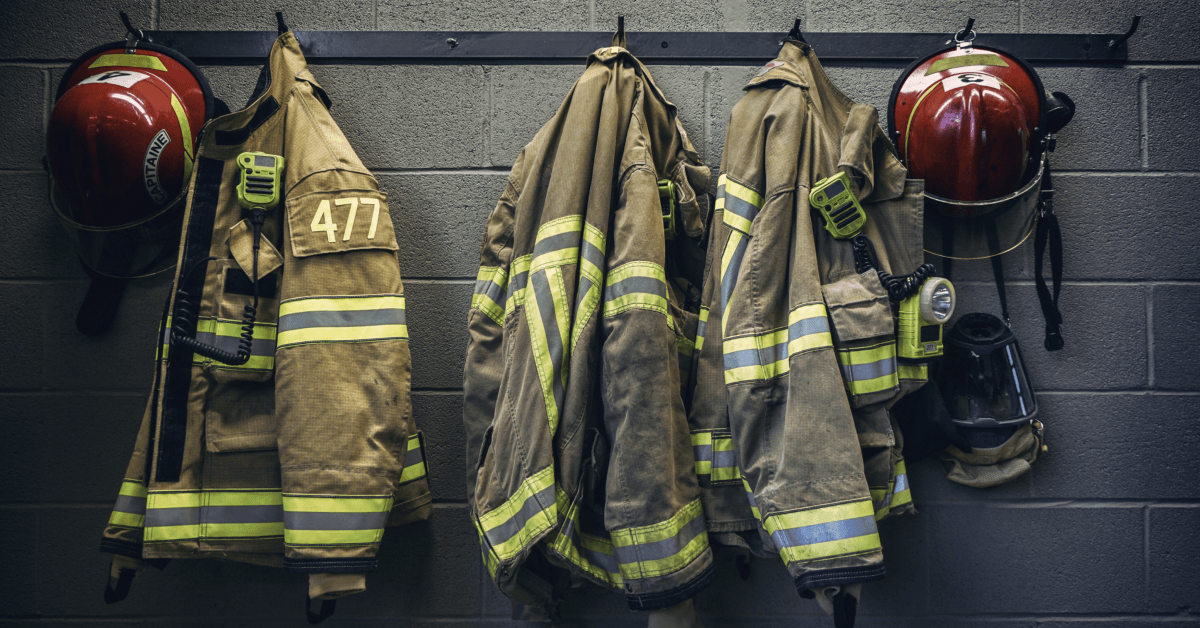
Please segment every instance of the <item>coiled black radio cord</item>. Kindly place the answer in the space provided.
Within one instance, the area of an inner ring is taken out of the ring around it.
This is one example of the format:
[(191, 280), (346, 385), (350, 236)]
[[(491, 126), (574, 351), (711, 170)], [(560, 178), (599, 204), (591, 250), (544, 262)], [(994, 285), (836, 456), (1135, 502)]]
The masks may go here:
[(897, 302), (914, 295), (919, 291), (924, 282), (936, 272), (936, 268), (931, 264), (925, 263), (920, 266), (911, 275), (895, 276), (878, 269), (874, 247), (870, 240), (863, 233), (853, 237), (851, 242), (855, 259), (855, 271), (860, 274), (874, 268), (877, 272), (880, 282), (888, 292), (889, 300)]
[[(225, 351), (213, 345), (203, 343), (194, 337), (189, 330), (193, 327), (191, 297), (182, 287), (176, 292), (176, 315), (171, 335), (172, 344), (182, 347), (204, 357), (234, 366), (243, 365), (248, 362), (252, 352), (253, 332), (259, 298), (259, 283), (257, 271), (262, 226), (265, 221), (265, 210), (259, 207), (251, 209), (251, 221), (254, 233), (252, 265), (253, 303), (244, 307), (243, 325), (236, 352)], [(188, 271), (181, 281), (180, 286), (186, 285), (195, 270), (218, 258), (210, 256), (197, 261)]]

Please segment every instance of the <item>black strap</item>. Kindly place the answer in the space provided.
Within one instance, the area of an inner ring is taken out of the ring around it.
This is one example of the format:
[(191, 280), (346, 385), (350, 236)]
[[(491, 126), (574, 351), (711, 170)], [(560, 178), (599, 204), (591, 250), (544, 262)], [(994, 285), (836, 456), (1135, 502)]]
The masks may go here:
[[(1035, 279), (1039, 300), (1046, 323), (1044, 345), (1047, 351), (1061, 350), (1065, 345), (1061, 334), (1062, 316), (1058, 306), (1062, 275), (1062, 237), (1058, 220), (1053, 211), (1052, 200), (1054, 193), (1051, 178), (1049, 161), (1047, 162), (1041, 188), (1041, 197), (1039, 201), (1039, 216), (1035, 238)], [(1053, 293), (1047, 288), (1043, 273), (1044, 248), (1049, 243)]]
[(1010, 319), (1006, 295), (1006, 289), (1003, 274), (1003, 268), (997, 230), (994, 219), (989, 219), (986, 230), (991, 264), (1000, 302), (1003, 319), (1006, 325), (1010, 324)]
[(336, 603), (336, 599), (328, 599), (322, 600), (319, 612), (315, 613), (311, 610), (312, 603), (312, 599), (306, 596), (305, 610), (308, 623), (312, 625), (317, 625), (334, 614)]
[(845, 586), (842, 586), (838, 593), (833, 596), (832, 601), (834, 612), (834, 624), (835, 628), (852, 628), (855, 624), (857, 605), (858, 602), (856, 597), (848, 593)]
[(115, 320), (116, 313), (129, 280), (110, 277), (97, 273), (83, 264), (85, 270), (91, 278), (91, 282), (76, 317), (76, 327), (83, 335), (95, 337), (105, 334)]
[(137, 571), (131, 568), (121, 568), (117, 578), (109, 577), (104, 593), (104, 600), (106, 604), (113, 604), (124, 600), (127, 596), (130, 590), (132, 581), (136, 575)]

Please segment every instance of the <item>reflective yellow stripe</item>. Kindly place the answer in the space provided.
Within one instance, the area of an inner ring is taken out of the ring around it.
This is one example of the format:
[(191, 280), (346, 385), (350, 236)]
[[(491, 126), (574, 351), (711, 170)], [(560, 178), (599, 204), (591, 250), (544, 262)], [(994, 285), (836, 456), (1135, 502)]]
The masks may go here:
[[(406, 462), (399, 481), (402, 484), (425, 476), (427, 471), (423, 447), (419, 435), (413, 434), (408, 440)], [(418, 458), (420, 462), (410, 462)], [(417, 452), (415, 456), (412, 452)]]
[(285, 545), (371, 545), (380, 541), (392, 503), (392, 496), (341, 496), (294, 494), (284, 493), (283, 498), (283, 511), (285, 528), (283, 532)]
[(568, 238), (570, 246), (563, 246), (553, 242), (548, 245), (543, 243), (556, 236), (579, 232), (583, 227), (584, 221), (582, 215), (573, 215), (548, 222), (539, 227), (535, 243), (531, 272), (550, 267), (576, 263), (579, 257), (578, 238)]
[(899, 383), (899, 377), (897, 373), (896, 346), (894, 340), (870, 347), (837, 350), (837, 358), (842, 371), (846, 387), (851, 395), (863, 395), (881, 391), (896, 387)]
[(694, 350), (699, 351), (703, 349), (704, 342), (710, 311), (707, 306), (702, 306), (700, 311), (697, 329), (697, 335)]
[(555, 496), (549, 492), (554, 486), (554, 467), (549, 466), (525, 480), (507, 501), (479, 517), (479, 525), (499, 560), (507, 560), (515, 556), (534, 542), (540, 534), (554, 526), (556, 518)]
[(286, 545), (370, 545), (378, 543), (383, 533), (383, 528), (364, 530), (300, 530), (284, 529), (284, 541)]
[(898, 374), (900, 380), (905, 380), (928, 381), (928, 366), (925, 364), (912, 364), (898, 363)]
[(142, 498), (146, 498), (148, 494), (147, 487), (138, 480), (133, 480), (127, 479), (123, 481), (119, 490), (119, 495)]
[(321, 497), (293, 494), (282, 494), (285, 512), (324, 512), (343, 513), (382, 512), (390, 510), (391, 497), (385, 496), (345, 497)]
[(471, 307), (479, 310), (498, 324), (503, 325), (505, 310), (502, 305), (504, 293), (507, 287), (508, 273), (501, 267), (481, 267), (478, 273), (475, 291), (472, 297)]
[(655, 577), (675, 572), (687, 566), (709, 546), (700, 499), (696, 499), (685, 506), (669, 520), (647, 526), (619, 529), (610, 532), (614, 550), (621, 572), (626, 580)]
[[(627, 263), (609, 272), (606, 278), (604, 316), (613, 316), (632, 309), (643, 309), (661, 313), (670, 320), (666, 296), (667, 292), (666, 275), (662, 267), (652, 262), (639, 261)], [(639, 282), (638, 279), (651, 280)]]
[(696, 475), (708, 475), (711, 471), (711, 449), (713, 441), (712, 433), (707, 431), (691, 432), (691, 440), (694, 451), (694, 466)]
[(160, 59), (155, 56), (149, 55), (127, 54), (105, 54), (98, 57), (89, 67), (89, 69), (105, 67), (135, 67), (156, 70), (164, 72), (168, 71)]
[(743, 475), (742, 480), (743, 486), (746, 492), (748, 501), (750, 505), (752, 513), (757, 520), (762, 521), (761, 513), (757, 507), (753, 492), (747, 480)]
[(849, 554), (856, 554), (880, 550), (880, 544), (875, 521), (875, 512), (870, 499), (802, 511), (768, 515), (764, 525), (785, 562), (824, 560)]
[(282, 499), (279, 489), (232, 489), (228, 490), (180, 491), (148, 491), (145, 520), (145, 542), (156, 543), (205, 538), (261, 538), (282, 536), (284, 532)]
[(510, 266), (509, 283), (505, 303), (505, 316), (517, 307), (524, 304), (528, 288), (528, 277), (532, 256), (527, 255), (513, 260)]
[(731, 384), (745, 381), (770, 379), (789, 373), (789, 364), (787, 350), (788, 329), (783, 328), (756, 335), (725, 339), (723, 346), (726, 384)]
[(368, 296), (327, 297), (294, 299), (280, 304), (280, 314), (277, 350), (293, 345), (317, 342), (356, 342), (401, 339), (408, 339), (405, 313), (405, 300), (403, 295), (372, 295)]
[(748, 234), (750, 230), (755, 217), (764, 204), (764, 199), (757, 192), (730, 179), (725, 175), (721, 175), (718, 180), (718, 198), (713, 209), (720, 209), (723, 213), (723, 221), (733, 229)]
[(894, 472), (895, 478), (893, 492), (891, 496), (891, 506), (895, 507), (910, 503), (912, 502), (911, 490), (907, 475), (905, 461), (901, 460), (896, 463)]
[(134, 528), (142, 528), (144, 525), (145, 515), (140, 514), (128, 513), (113, 511), (110, 516), (109, 525), (116, 526)]
[(827, 309), (824, 303), (812, 303), (799, 306), (789, 312), (788, 356), (810, 350), (833, 346), (831, 334), (829, 330)]
[(285, 535), (284, 525), (282, 521), (265, 523), (226, 523), (216, 524), (212, 523), (204, 524), (203, 538), (223, 538), (236, 537), (240, 538), (251, 537), (277, 537)]
[[(734, 445), (731, 437), (714, 438), (712, 442), (713, 460), (711, 471), (711, 480), (715, 482), (737, 480), (741, 478), (740, 469), (735, 465), (726, 466), (718, 464), (718, 459), (725, 458), (731, 458), (734, 451)], [(723, 452), (727, 452), (730, 456), (719, 456)]]
[(569, 496), (556, 486), (556, 502), (562, 521), (551, 547), (566, 559), (579, 568), (615, 588), (623, 586), (624, 579), (620, 571), (612, 544), (608, 541), (588, 534), (579, 529), (580, 524), (577, 504), (572, 504)]

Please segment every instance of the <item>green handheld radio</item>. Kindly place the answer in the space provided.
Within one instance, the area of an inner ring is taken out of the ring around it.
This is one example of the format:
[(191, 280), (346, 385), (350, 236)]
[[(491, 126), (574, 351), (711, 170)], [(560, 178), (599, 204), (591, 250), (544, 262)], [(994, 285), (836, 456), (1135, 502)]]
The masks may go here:
[(835, 239), (844, 239), (852, 237), (858, 233), (866, 223), (866, 214), (853, 192), (849, 177), (844, 171), (823, 179), (813, 185), (810, 195), (810, 205), (817, 208), (825, 219), (825, 228)]
[(257, 207), (266, 210), (274, 209), (280, 201), (281, 180), (284, 167), (284, 157), (261, 152), (245, 152), (238, 155), (237, 162), (240, 172), (237, 190), (239, 203), (244, 209), (251, 210)]
[(675, 238), (675, 219), (676, 211), (675, 184), (670, 179), (664, 179), (657, 182), (658, 185), (665, 237), (666, 240), (671, 240)]
[(900, 301), (897, 339), (898, 358), (918, 361), (943, 355), (943, 326), (952, 315), (955, 307), (956, 297), (954, 288), (950, 281), (944, 278), (933, 277), (925, 281), (918, 293)]

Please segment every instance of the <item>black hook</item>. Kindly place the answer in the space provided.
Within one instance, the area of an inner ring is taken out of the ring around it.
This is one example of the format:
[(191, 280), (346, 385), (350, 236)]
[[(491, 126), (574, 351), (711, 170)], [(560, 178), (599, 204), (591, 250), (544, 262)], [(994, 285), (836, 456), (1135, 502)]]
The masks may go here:
[(612, 45), (623, 48), (627, 47), (624, 22), (624, 16), (619, 14), (617, 29), (612, 38)]
[(137, 40), (141, 40), (145, 38), (142, 29), (136, 29), (132, 26), (127, 13), (123, 12), (119, 12), (120, 19), (127, 30), (127, 34), (130, 35), (135, 36)]
[(290, 30), (286, 24), (284, 20), (282, 11), (277, 11), (275, 14), (277, 21), (278, 34), (282, 34)]
[[(975, 18), (969, 16), (965, 27), (961, 30), (956, 33), (954, 39), (957, 41), (962, 41), (972, 33), (972, 29), (975, 22)], [(960, 39), (960, 35), (961, 35), (963, 39)]]
[(1108, 46), (1110, 50), (1113, 49), (1126, 41), (1136, 32), (1140, 24), (1141, 19), (1141, 15), (1135, 15), (1133, 18), (1132, 24), (1126, 33), (1114, 40), (1110, 42)]
[(801, 28), (802, 22), (800, 18), (796, 18), (792, 29), (788, 33), (786, 37), (807, 43), (803, 36)]

